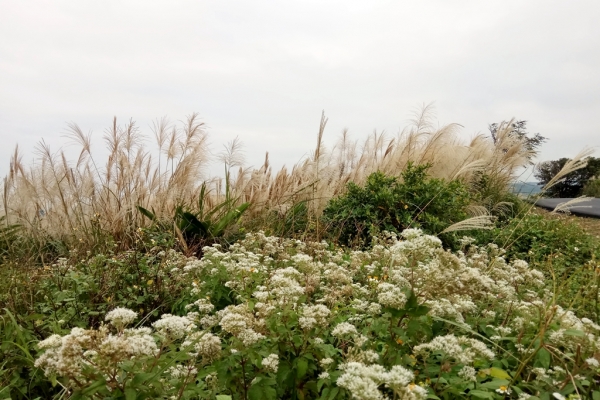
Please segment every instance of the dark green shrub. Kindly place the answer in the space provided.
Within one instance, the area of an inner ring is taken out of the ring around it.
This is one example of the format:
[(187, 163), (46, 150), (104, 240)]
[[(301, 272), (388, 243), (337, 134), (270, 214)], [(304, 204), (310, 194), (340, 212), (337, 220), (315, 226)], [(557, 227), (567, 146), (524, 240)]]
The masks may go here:
[(202, 247), (219, 242), (231, 243), (244, 236), (237, 232), (228, 232), (239, 220), (249, 207), (251, 203), (246, 203), (236, 206), (237, 199), (230, 198), (229, 189), (226, 190), (226, 199), (208, 210), (206, 206), (206, 199), (208, 195), (205, 184), (203, 183), (196, 210), (180, 205), (175, 208), (174, 215), (171, 220), (161, 220), (152, 212), (140, 206), (137, 206), (138, 211), (154, 223), (153, 229), (169, 231), (174, 227), (183, 249), (187, 253), (196, 253), (201, 254)]
[(591, 179), (584, 185), (583, 190), (583, 195), (597, 198), (600, 198), (600, 177), (592, 179)]
[(377, 172), (370, 175), (364, 188), (349, 182), (347, 194), (331, 200), (324, 211), (323, 222), (334, 239), (338, 239), (342, 244), (349, 245), (369, 246), (372, 236), (382, 231), (399, 232), (407, 228), (420, 228), (430, 234), (438, 234), (450, 225), (468, 217), (465, 210), (469, 202), (469, 194), (465, 185), (459, 181), (446, 181), (427, 177), (428, 165), (415, 166), (410, 163), (402, 174), (402, 180)]

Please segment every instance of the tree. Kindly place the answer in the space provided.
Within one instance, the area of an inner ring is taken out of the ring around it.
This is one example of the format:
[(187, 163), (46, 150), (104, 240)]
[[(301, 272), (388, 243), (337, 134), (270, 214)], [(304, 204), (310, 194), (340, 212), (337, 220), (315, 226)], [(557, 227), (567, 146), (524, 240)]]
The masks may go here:
[[(592, 179), (600, 173), (600, 158), (588, 157), (586, 159), (587, 163), (586, 167), (576, 170), (565, 176), (562, 181), (551, 187), (546, 193), (549, 197), (570, 198), (574, 198), (580, 196), (586, 183)], [(540, 164), (536, 169), (534, 175), (542, 185), (547, 184), (563, 167), (569, 160), (568, 158), (560, 158), (559, 160), (547, 161)]]
[(524, 149), (531, 153), (528, 157), (528, 162), (533, 165), (532, 159), (539, 153), (538, 149), (543, 143), (547, 141), (547, 138), (537, 133), (530, 136), (526, 129), (527, 120), (521, 120), (519, 121), (513, 121), (498, 123), (493, 123), (489, 125), (490, 134), (495, 145), (498, 143), (498, 132), (506, 127), (506, 124), (510, 124), (510, 128), (511, 130), (509, 134), (517, 137), (524, 142)]

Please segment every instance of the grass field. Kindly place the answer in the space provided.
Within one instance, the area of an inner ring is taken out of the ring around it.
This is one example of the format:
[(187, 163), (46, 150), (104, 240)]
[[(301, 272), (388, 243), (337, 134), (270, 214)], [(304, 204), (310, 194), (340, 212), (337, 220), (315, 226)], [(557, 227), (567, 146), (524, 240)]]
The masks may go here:
[[(153, 159), (135, 125), (113, 126), (105, 136), (112, 153), (104, 163), (93, 158), (89, 138), (71, 126), (82, 151), (75, 162), (41, 145), (39, 164), (26, 169), (16, 152), (4, 184), (0, 239), (0, 399), (215, 399), (220, 400), (333, 399), (600, 399), (600, 220), (550, 214), (522, 201), (508, 190), (515, 171), (527, 164), (531, 154), (505, 127), (499, 130), (499, 142), (480, 136), (468, 143), (457, 141), (455, 125), (434, 129), (425, 113), (397, 138), (372, 135), (361, 147), (344, 134), (334, 148), (324, 148), (324, 116), (313, 155), (289, 171), (272, 172), (267, 157), (263, 166), (253, 171), (242, 166), (236, 141), (221, 156), (226, 178), (199, 178), (207, 158), (206, 133), (193, 115), (180, 129), (160, 120), (154, 132), (163, 158)], [(582, 166), (585, 152), (566, 165), (553, 181)]]

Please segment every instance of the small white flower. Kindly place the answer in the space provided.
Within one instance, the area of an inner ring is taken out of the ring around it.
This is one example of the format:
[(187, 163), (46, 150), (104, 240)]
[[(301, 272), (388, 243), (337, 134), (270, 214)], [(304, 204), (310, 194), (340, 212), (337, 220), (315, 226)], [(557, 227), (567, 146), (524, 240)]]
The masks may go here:
[(170, 339), (179, 339), (183, 337), (187, 333), (191, 332), (194, 328), (194, 324), (186, 317), (182, 317), (176, 316), (169, 314), (163, 314), (160, 320), (154, 322), (152, 325), (160, 334)]
[(346, 336), (352, 334), (358, 334), (357, 330), (355, 326), (346, 322), (342, 322), (335, 327), (331, 333), (333, 336), (338, 337)]
[(511, 389), (506, 386), (503, 385), (499, 387), (501, 388), (496, 389), (496, 392), (500, 394), (509, 394), (511, 393)]
[(330, 378), (330, 374), (327, 372), (321, 372), (323, 373), (319, 374), (318, 378), (321, 379), (328, 379)]
[(278, 369), (279, 359), (278, 355), (276, 354), (270, 354), (269, 356), (263, 359), (261, 364), (266, 369), (271, 372), (276, 373)]
[(320, 360), (320, 364), (323, 368), (327, 368), (332, 364), (334, 363), (334, 360), (331, 358), (325, 358)]
[(466, 380), (472, 381), (476, 381), (476, 371), (473, 367), (469, 366), (465, 366), (458, 372), (458, 376), (459, 376)]
[(586, 358), (586, 363), (591, 367), (596, 368), (600, 367), (600, 363), (597, 359), (593, 358), (588, 358), (587, 360)]
[(133, 322), (137, 317), (138, 313), (126, 308), (118, 307), (107, 313), (105, 317), (105, 320), (110, 322), (113, 326), (122, 327), (127, 325)]

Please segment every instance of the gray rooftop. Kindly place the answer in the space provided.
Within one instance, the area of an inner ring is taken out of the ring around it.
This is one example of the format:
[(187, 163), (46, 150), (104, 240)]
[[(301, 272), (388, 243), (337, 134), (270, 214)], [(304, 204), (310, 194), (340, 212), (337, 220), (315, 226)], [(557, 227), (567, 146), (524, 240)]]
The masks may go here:
[[(600, 198), (593, 198), (586, 201), (575, 204), (569, 207), (569, 211), (573, 214), (588, 217), (600, 218)], [(543, 198), (536, 201), (534, 205), (551, 210), (560, 204), (574, 199), (570, 198)]]

